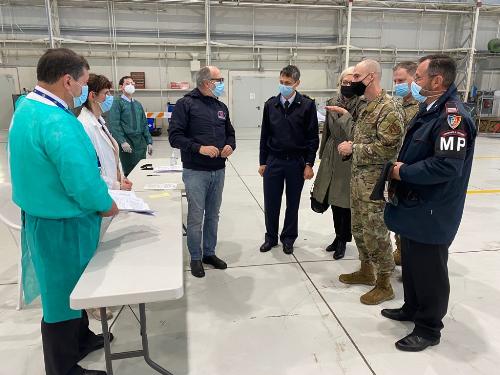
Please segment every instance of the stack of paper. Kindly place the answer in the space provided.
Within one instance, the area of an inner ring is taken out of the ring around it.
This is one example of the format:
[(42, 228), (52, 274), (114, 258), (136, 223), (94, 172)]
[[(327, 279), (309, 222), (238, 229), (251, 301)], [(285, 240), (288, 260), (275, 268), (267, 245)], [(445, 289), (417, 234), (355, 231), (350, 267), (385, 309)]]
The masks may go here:
[(109, 194), (113, 199), (118, 207), (120, 211), (130, 212), (147, 213), (153, 213), (154, 211), (150, 209), (147, 203), (142, 199), (136, 196), (136, 195), (133, 191), (115, 190), (109, 190)]
[(155, 167), (154, 172), (158, 173), (177, 172), (182, 172), (183, 168), (181, 164), (177, 164), (179, 165), (163, 166)]
[(175, 183), (160, 183), (156, 184), (147, 184), (144, 186), (144, 190), (176, 190), (177, 188), (177, 184)]

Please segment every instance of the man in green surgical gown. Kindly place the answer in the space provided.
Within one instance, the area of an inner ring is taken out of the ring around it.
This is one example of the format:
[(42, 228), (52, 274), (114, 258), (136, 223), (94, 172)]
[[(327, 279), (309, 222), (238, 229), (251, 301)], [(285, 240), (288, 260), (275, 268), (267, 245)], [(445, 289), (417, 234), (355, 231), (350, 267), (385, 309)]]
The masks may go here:
[(82, 126), (68, 108), (80, 105), (87, 95), (88, 63), (84, 58), (67, 49), (48, 49), (38, 62), (37, 71), (38, 86), (17, 105), (9, 134), (9, 158), (14, 201), (22, 210), (22, 260), (24, 297), (28, 304), (41, 294), (43, 313), (41, 325), (42, 340), (46, 375), (103, 375), (103, 371), (85, 370), (77, 363), (90, 352), (103, 347), (103, 338), (89, 330), (86, 312), (70, 308), (69, 296), (98, 246), (101, 217), (117, 215), (118, 209), (108, 193), (106, 184), (101, 178), (96, 153)]
[(135, 84), (133, 80), (130, 76), (125, 76), (120, 79), (119, 86), (122, 93), (121, 97), (113, 102), (113, 105), (109, 113), (109, 125), (113, 136), (120, 145), (120, 158), (125, 176), (131, 172), (141, 159), (146, 159), (146, 152), (150, 155), (153, 153), (152, 140), (149, 130), (145, 112), (140, 102), (132, 98), (135, 91)]

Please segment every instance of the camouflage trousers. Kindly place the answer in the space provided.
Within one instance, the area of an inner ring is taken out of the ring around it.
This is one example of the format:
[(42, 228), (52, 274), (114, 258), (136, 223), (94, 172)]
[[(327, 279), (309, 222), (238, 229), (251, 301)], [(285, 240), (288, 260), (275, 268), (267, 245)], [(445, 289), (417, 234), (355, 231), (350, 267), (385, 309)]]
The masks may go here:
[(390, 239), (390, 234), (384, 222), (384, 210), (385, 202), (379, 201), (373, 201), (369, 198), (382, 169), (382, 166), (367, 166), (359, 167), (353, 166), (352, 170), (351, 185), (351, 195), (352, 233), (354, 237), (361, 261), (371, 261), (378, 270), (378, 274), (391, 273), (395, 267), (392, 251), (392, 245)]

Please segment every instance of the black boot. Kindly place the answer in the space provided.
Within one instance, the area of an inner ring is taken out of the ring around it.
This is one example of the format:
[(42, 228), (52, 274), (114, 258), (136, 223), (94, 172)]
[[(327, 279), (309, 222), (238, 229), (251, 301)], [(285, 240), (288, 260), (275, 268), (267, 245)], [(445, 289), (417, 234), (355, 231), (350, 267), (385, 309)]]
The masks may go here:
[(345, 255), (346, 247), (346, 242), (341, 240), (340, 239), (337, 243), (337, 245), (334, 252), (333, 257), (336, 260), (342, 259)]
[(212, 256), (207, 256), (202, 258), (203, 263), (206, 264), (212, 265), (215, 269), (220, 269), (222, 270), (227, 268), (227, 264), (222, 260), (215, 255), (210, 255)]
[(190, 263), (191, 270), (191, 274), (195, 277), (199, 278), (203, 278), (205, 275), (205, 273), (202, 262), (201, 260), (192, 260)]
[(333, 242), (333, 243), (328, 246), (327, 245), (326, 251), (328, 252), (332, 252), (336, 250), (337, 246), (339, 241), (337, 237), (336, 237)]

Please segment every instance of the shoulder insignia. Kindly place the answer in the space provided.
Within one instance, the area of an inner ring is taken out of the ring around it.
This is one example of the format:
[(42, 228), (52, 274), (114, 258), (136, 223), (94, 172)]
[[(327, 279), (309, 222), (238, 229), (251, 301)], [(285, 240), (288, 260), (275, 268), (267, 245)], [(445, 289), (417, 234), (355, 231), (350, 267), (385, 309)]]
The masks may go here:
[(447, 102), (445, 105), (446, 110), (446, 114), (448, 115), (453, 114), (457, 114), (459, 113), (459, 109), (458, 108), (457, 103), (453, 102)]
[(462, 120), (462, 116), (455, 114), (448, 114), (447, 118), (447, 122), (450, 127), (450, 128), (455, 129), (459, 126)]

